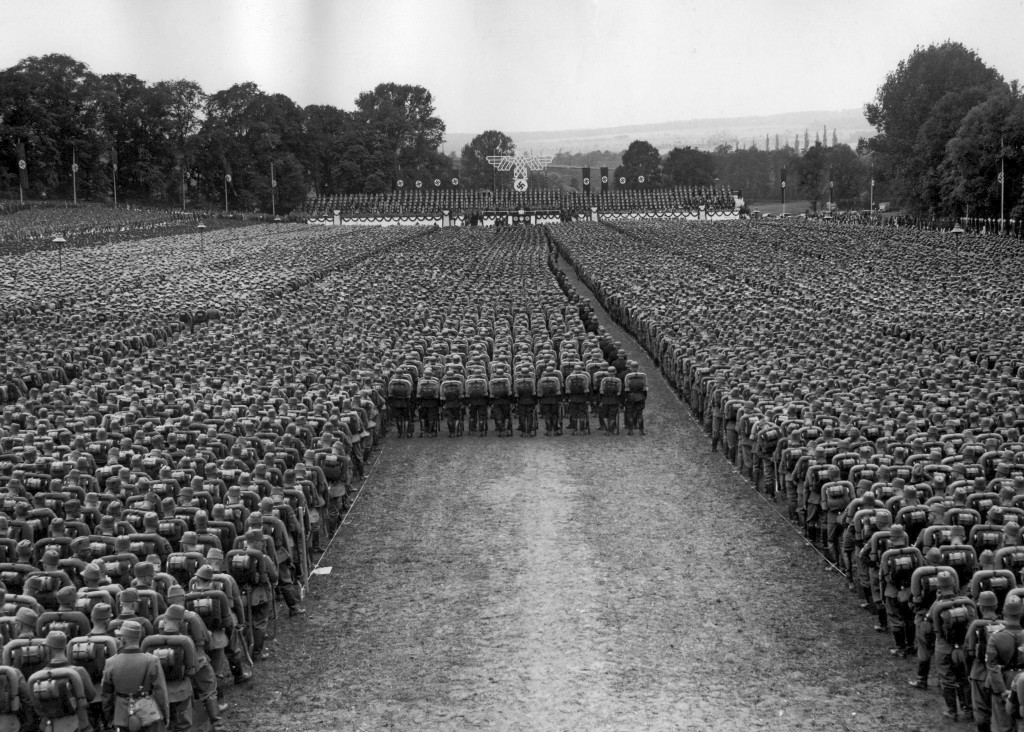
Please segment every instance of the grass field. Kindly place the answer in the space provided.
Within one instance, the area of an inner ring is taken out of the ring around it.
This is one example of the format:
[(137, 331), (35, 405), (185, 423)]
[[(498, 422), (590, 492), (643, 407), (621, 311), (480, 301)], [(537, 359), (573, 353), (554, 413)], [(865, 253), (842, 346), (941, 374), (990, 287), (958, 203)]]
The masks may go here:
[[(770, 213), (777, 215), (783, 213), (783, 206), (781, 201), (763, 201), (753, 202), (748, 200), (747, 204), (751, 212), (758, 210), (763, 214)], [(811, 208), (810, 201), (803, 199), (798, 200), (787, 200), (785, 208), (785, 212), (789, 214), (795, 215), (803, 213)]]

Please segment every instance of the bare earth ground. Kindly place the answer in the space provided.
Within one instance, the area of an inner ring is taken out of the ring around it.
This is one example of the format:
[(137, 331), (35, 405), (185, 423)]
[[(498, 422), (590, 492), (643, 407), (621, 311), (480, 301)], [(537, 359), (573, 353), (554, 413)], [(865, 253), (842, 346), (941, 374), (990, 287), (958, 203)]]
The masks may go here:
[[(889, 657), (890, 638), (871, 631), (872, 618), (793, 528), (736, 475), (723, 457), (709, 452), (709, 443), (662, 379), (653, 377), (646, 414), (647, 436), (556, 436), (389, 440), (336, 541), (322, 561), (333, 573), (311, 579), (304, 619), (280, 621), (271, 661), (259, 664), (253, 685), (228, 691), (230, 730), (289, 732), (303, 730), (964, 730), (967, 726), (941, 723), (939, 694), (907, 688), (913, 662)], [(658, 371), (623, 332), (610, 328), (650, 376)]]

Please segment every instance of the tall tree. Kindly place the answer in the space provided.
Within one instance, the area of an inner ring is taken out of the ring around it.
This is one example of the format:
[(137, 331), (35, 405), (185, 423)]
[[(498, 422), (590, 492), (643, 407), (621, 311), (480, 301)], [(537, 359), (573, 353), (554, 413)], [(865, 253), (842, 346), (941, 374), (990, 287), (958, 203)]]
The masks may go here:
[(376, 86), (372, 92), (363, 92), (356, 99), (356, 116), (359, 122), (375, 130), (380, 142), (391, 156), (390, 170), (376, 172), (396, 174), (403, 169), (427, 169), (436, 160), (433, 156), (444, 141), (445, 124), (435, 113), (433, 97), (427, 89), (417, 85), (402, 85), (394, 83), (384, 83)]
[(715, 158), (712, 153), (701, 151), (688, 146), (683, 148), (675, 147), (667, 154), (662, 166), (663, 175), (666, 183), (673, 185), (712, 185), (715, 178)]
[(645, 176), (645, 185), (658, 185), (661, 181), (661, 160), (659, 151), (649, 142), (641, 140), (634, 140), (622, 154), (622, 164), (616, 168), (614, 174), (616, 179), (623, 177), (630, 181), (636, 181), (639, 175)]
[(461, 149), (461, 174), (465, 184), (479, 187), (492, 185), (496, 178), (496, 169), (485, 159), (491, 155), (513, 155), (515, 151), (514, 141), (505, 133), (495, 130), (488, 130), (476, 136)]
[[(956, 42), (948, 42), (917, 49), (891, 72), (876, 93), (875, 100), (865, 106), (866, 119), (879, 133), (867, 142), (884, 176), (890, 180), (893, 194), (913, 211), (922, 212), (934, 207), (933, 184), (923, 179), (937, 162), (936, 153), (938, 142), (951, 137), (972, 105), (968, 106), (971, 100), (1005, 87), (1002, 77), (983, 62), (977, 54)], [(937, 111), (939, 115), (922, 140), (921, 131)], [(977, 87), (978, 93), (969, 92)]]

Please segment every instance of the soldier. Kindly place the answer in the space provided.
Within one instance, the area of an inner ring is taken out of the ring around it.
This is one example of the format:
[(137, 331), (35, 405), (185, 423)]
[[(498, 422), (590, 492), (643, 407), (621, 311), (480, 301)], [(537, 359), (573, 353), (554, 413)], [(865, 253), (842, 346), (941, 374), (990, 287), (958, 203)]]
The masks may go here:
[(466, 391), (466, 399), (469, 410), (469, 433), (486, 436), (488, 429), (488, 410), (490, 398), (490, 393), (488, 381), (483, 375), (482, 370), (478, 368), (476, 372), (472, 374), (467, 378), (465, 387)]
[[(197, 666), (197, 653), (192, 639), (182, 633), (185, 617), (185, 608), (180, 605), (171, 605), (157, 623), (158, 632), (145, 638), (140, 646), (142, 651), (154, 655), (160, 660), (166, 682), (169, 710), (168, 728), (172, 732), (189, 732), (193, 727), (193, 681)], [(211, 732), (221, 732), (222, 728), (219, 719), (219, 715), (215, 713), (210, 719)]]
[(645, 435), (645, 428), (643, 414), (648, 393), (647, 378), (645, 373), (639, 371), (639, 364), (635, 361), (628, 361), (627, 369), (623, 382), (624, 418), (627, 431), (627, 435), (632, 435), (634, 429), (638, 430), (641, 435)]
[(538, 380), (537, 385), (538, 400), (540, 405), (540, 411), (545, 423), (545, 436), (562, 434), (562, 424), (560, 411), (562, 398), (562, 382), (553, 365), (548, 364)]
[(599, 415), (602, 426), (607, 435), (618, 434), (618, 415), (622, 393), (622, 383), (617, 376), (615, 366), (609, 366), (607, 370), (607, 376), (600, 381), (600, 397)]
[(985, 655), (988, 672), (987, 680), (991, 695), (991, 720), (990, 725), (992, 732), (1013, 732), (1017, 726), (1007, 709), (1007, 703), (1011, 696), (1014, 681), (1024, 666), (1024, 656), (1019, 649), (1024, 641), (1024, 630), (1021, 626), (1021, 618), (1024, 613), (1024, 606), (1016, 596), (1010, 596), (1005, 601), (1003, 611), (1003, 623), (999, 625), (994, 624), (990, 629)]
[[(155, 656), (141, 651), (142, 626), (134, 620), (126, 620), (116, 632), (121, 646), (118, 653), (106, 661), (101, 686), (101, 693), (104, 712), (107, 719), (111, 720), (117, 732), (158, 732), (169, 720), (169, 708), (166, 682), (160, 661)], [(130, 717), (134, 717), (136, 721), (130, 723)]]
[(566, 387), (569, 423), (572, 434), (577, 436), (580, 432), (589, 433), (589, 421), (587, 411), (587, 404), (591, 386), (590, 381), (590, 375), (586, 372), (583, 364), (578, 362), (573, 366), (573, 370), (566, 378)]
[(890, 530), (888, 549), (882, 554), (879, 562), (881, 590), (885, 605), (888, 625), (896, 642), (896, 651), (902, 652), (908, 645), (907, 640), (909, 629), (913, 622), (913, 613), (910, 607), (912, 577), (914, 570), (923, 564), (923, 557), (917, 548), (908, 546), (908, 539), (905, 531), (901, 525), (895, 523)]
[(528, 366), (524, 366), (519, 369), (513, 385), (516, 402), (516, 409), (518, 420), (518, 430), (521, 436), (534, 436), (536, 432), (536, 385)]
[(252, 528), (245, 535), (245, 549), (232, 551), (227, 555), (229, 570), (247, 599), (247, 608), (251, 625), (254, 659), (267, 659), (269, 655), (264, 648), (265, 640), (270, 617), (274, 607), (274, 587), (278, 580), (278, 571), (274, 563), (263, 551), (265, 536), (258, 528)]
[(998, 600), (994, 592), (982, 591), (976, 603), (980, 617), (973, 621), (968, 629), (964, 646), (965, 660), (969, 669), (968, 676), (970, 687), (970, 695), (973, 711), (973, 718), (979, 732), (985, 732), (990, 729), (991, 706), (991, 691), (987, 683), (988, 670), (986, 666), (985, 651), (990, 633), (998, 626)]
[(964, 650), (969, 627), (977, 617), (977, 609), (972, 599), (956, 596), (959, 583), (956, 575), (944, 570), (937, 575), (938, 589), (937, 599), (928, 614), (935, 633), (935, 658), (939, 682), (946, 708), (942, 716), (953, 721), (958, 720), (958, 702), (963, 711), (965, 720), (972, 721), (973, 715), (969, 695), (969, 690)]
[(387, 394), (388, 408), (393, 416), (397, 429), (399, 438), (412, 436), (414, 429), (412, 415), (413, 382), (403, 374), (397, 374), (388, 381)]
[(462, 436), (465, 410), (465, 385), (462, 377), (449, 369), (444, 375), (444, 379), (441, 383), (441, 399), (448, 429), (448, 437), (454, 437)]
[(74, 717), (77, 721), (76, 732), (91, 732), (93, 728), (89, 718), (89, 705), (96, 696), (96, 691), (87, 671), (79, 666), (72, 666), (67, 657), (68, 638), (62, 631), (52, 631), (47, 634), (45, 642), (50, 654), (50, 659), (45, 668), (32, 674), (28, 680), (28, 686), (36, 702), (45, 729), (61, 729), (71, 731), (69, 727), (60, 724), (60, 720)]
[(439, 427), (440, 381), (435, 377), (432, 369), (428, 368), (423, 371), (423, 377), (417, 385), (416, 395), (421, 425), (420, 437), (427, 435), (437, 436)]

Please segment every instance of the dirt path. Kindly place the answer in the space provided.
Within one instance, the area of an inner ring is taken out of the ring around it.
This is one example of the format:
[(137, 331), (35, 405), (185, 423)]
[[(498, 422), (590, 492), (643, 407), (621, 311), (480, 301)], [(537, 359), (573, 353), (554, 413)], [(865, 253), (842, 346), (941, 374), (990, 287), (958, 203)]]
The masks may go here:
[[(312, 579), (305, 620), (282, 620), (271, 662), (260, 666), (253, 686), (229, 692), (231, 728), (251, 730), (648, 730), (953, 730), (940, 724), (938, 694), (904, 691), (911, 662), (890, 660), (887, 638), (877, 635), (840, 578), (825, 571), (823, 561), (710, 448), (702, 434), (661, 378), (652, 378), (645, 437), (584, 436), (389, 440), (344, 527), (323, 561), (333, 573)], [(634, 342), (598, 313), (648, 375), (658, 373)]]

